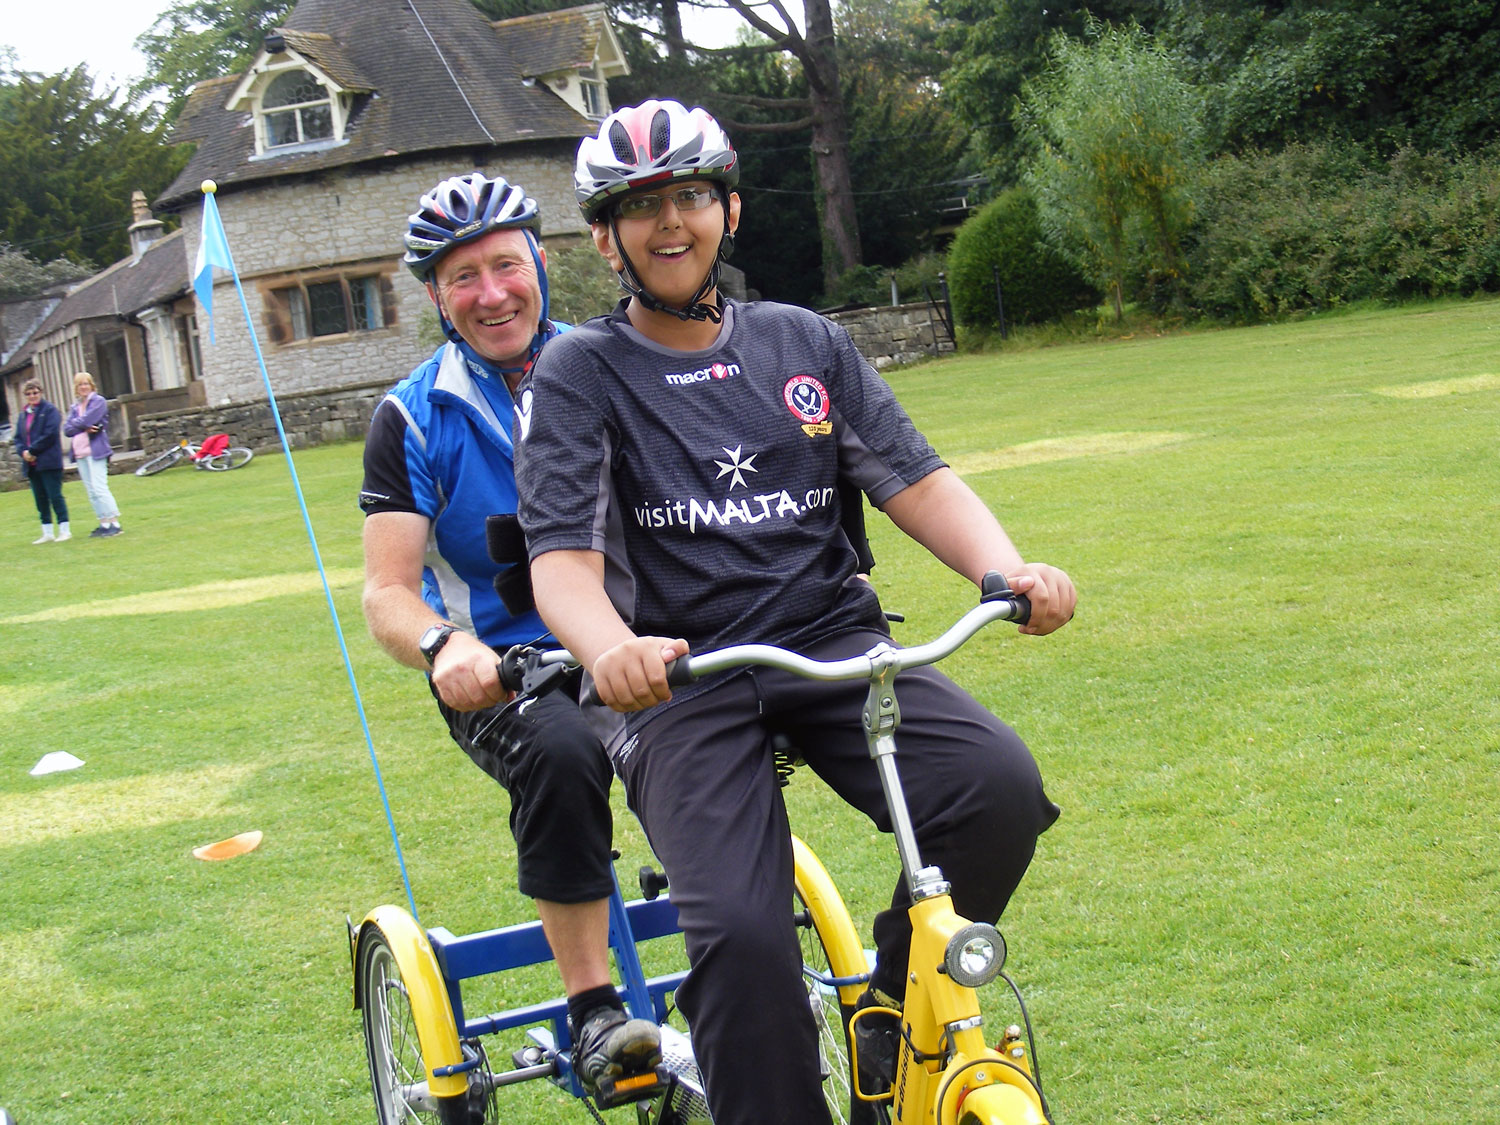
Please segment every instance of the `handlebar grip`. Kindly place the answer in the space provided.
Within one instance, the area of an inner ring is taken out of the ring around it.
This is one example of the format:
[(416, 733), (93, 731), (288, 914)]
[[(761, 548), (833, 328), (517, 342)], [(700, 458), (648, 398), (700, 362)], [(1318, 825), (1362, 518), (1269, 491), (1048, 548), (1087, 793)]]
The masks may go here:
[(497, 666), (501, 685), (508, 691), (514, 693), (522, 691), (524, 675), (524, 659), (531, 650), (529, 646), (517, 644), (510, 647), (502, 656)]
[[(691, 669), (688, 657), (684, 656), (666, 663), (667, 682), (669, 686), (682, 686), (692, 682), (696, 678)], [(585, 694), (584, 702), (589, 705), (601, 705), (603, 702), (597, 691), (597, 685), (591, 682), (588, 690)]]
[(996, 571), (990, 571), (984, 575), (981, 585), (981, 604), (1004, 599), (1012, 602), (1016, 610), (1009, 619), (1020, 625), (1025, 625), (1029, 620), (1031, 609), (1030, 599), (1026, 596), (1013, 591), (1004, 575)]

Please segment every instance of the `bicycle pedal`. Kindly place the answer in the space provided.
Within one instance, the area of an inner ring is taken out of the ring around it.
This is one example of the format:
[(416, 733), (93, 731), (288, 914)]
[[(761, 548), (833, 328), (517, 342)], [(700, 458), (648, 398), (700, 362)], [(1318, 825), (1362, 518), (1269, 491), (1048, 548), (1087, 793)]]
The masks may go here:
[(665, 1066), (658, 1066), (652, 1070), (613, 1078), (601, 1078), (597, 1084), (594, 1097), (599, 1109), (604, 1110), (655, 1096), (666, 1091), (671, 1083), (671, 1075)]
[(555, 1073), (556, 1069), (555, 1056), (551, 1055), (538, 1044), (529, 1044), (512, 1052), (512, 1064), (517, 1069), (525, 1069), (550, 1064)]

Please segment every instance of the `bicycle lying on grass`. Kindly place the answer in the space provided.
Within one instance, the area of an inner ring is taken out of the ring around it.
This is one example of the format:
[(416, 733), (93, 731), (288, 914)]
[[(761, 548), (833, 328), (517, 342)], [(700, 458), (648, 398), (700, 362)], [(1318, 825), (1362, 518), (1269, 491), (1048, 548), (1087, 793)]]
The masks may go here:
[(144, 477), (156, 474), (188, 458), (197, 468), (213, 471), (224, 471), (241, 468), (253, 458), (253, 451), (246, 447), (231, 446), (229, 435), (220, 433), (208, 436), (201, 445), (196, 445), (184, 438), (177, 445), (150, 458), (135, 470), (135, 475)]
[[(994, 620), (1026, 621), (1030, 606), (996, 573), (985, 578), (980, 603), (931, 643), (905, 649), (882, 643), (859, 656), (820, 662), (772, 645), (741, 645), (683, 658), (671, 665), (671, 683), (754, 664), (822, 680), (869, 680), (863, 719), (870, 751), (880, 775), (912, 907), (913, 936), (904, 1010), (856, 1006), (870, 975), (869, 961), (838, 889), (809, 846), (794, 837), (794, 916), (802, 936), (805, 982), (819, 1034), (825, 1096), (833, 1119), (842, 1123), (932, 1122), (936, 1125), (1051, 1125), (1028, 1019), (1019, 990), (1004, 972), (1005, 944), (997, 928), (956, 915), (940, 869), (922, 866), (896, 764), (899, 712), (894, 679), (901, 670), (940, 662)], [(633, 1102), (641, 1125), (685, 1125), (710, 1121), (689, 1037), (667, 1024), (668, 1002), (685, 973), (646, 979), (636, 943), (680, 932), (662, 876), (642, 868), (642, 899), (624, 902), (617, 881), (610, 905), (610, 939), (630, 1014), (662, 1023), (663, 1062), (655, 1072), (603, 1084), (592, 1102), (572, 1070), (564, 999), (473, 1018), (463, 1007), (462, 981), (552, 959), (538, 922), (459, 937), (440, 927), (425, 931), (400, 907), (382, 905), (349, 929), (356, 1006), (361, 1012), (378, 1122), (388, 1125), (423, 1119), (449, 1125), (491, 1125), (499, 1121), (496, 1091), (521, 1082), (545, 1078), (574, 1093), (598, 1121), (602, 1110)], [(883, 1091), (861, 1089), (854, 1035), (862, 1020), (895, 1018), (901, 1026), (893, 1082)], [(501, 661), (502, 681), (526, 695), (544, 692), (574, 665), (569, 653), (517, 647)], [(1011, 986), (1026, 1026), (1006, 1027), (995, 1049), (986, 1044), (977, 990), (999, 977)], [(523, 1027), (529, 1042), (512, 1053), (512, 1069), (495, 1070), (480, 1037)]]

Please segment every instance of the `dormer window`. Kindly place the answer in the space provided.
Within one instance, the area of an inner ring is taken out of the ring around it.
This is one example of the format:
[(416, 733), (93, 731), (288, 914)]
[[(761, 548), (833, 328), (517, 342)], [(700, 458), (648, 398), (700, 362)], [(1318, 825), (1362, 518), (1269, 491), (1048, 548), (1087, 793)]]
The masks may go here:
[(272, 80), (266, 88), (261, 103), (264, 125), (265, 145), (267, 149), (331, 139), (334, 135), (333, 103), (328, 90), (305, 70), (290, 70), (282, 73)]
[(591, 75), (585, 75), (580, 77), (580, 92), (583, 99), (585, 116), (596, 120), (604, 118), (608, 113), (608, 101), (606, 96), (605, 83), (600, 79)]

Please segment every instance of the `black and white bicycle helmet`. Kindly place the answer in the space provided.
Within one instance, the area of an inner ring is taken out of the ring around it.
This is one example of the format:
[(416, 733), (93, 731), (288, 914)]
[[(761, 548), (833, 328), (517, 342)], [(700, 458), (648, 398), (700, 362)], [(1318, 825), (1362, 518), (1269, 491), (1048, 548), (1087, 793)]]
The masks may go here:
[[(408, 217), (403, 262), (437, 299), (433, 274), (440, 260), (454, 248), (502, 229), (520, 229), (526, 232), (526, 240), (535, 265), (541, 297), (541, 319), (530, 352), (537, 353), (545, 336), (549, 314), (549, 285), (539, 246), (541, 227), (538, 205), (519, 184), (511, 184), (503, 177), (489, 178), (477, 170), (466, 175), (445, 179), (420, 197), (417, 211)], [(439, 307), (439, 321), (446, 336), (457, 343), (463, 340)]]
[(717, 287), (721, 263), (731, 255), (735, 243), (728, 222), (728, 194), (739, 183), (739, 157), (719, 123), (703, 108), (689, 109), (674, 100), (653, 100), (619, 110), (604, 119), (598, 134), (579, 143), (574, 176), (575, 195), (586, 221), (616, 223), (610, 205), (622, 196), (677, 179), (707, 180), (721, 186), (725, 220), (724, 231), (714, 264), (695, 297), (683, 309), (665, 305), (643, 289), (627, 256), (620, 250), (624, 267), (618, 275), (622, 289), (649, 309), (669, 312), (685, 320), (721, 319), (719, 307), (704, 303), (704, 298)]

